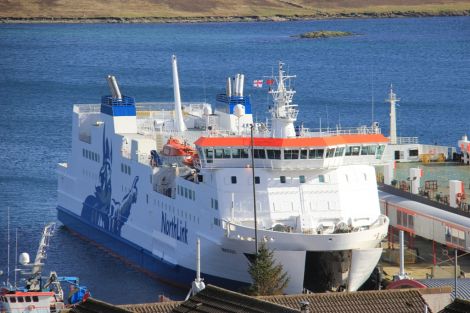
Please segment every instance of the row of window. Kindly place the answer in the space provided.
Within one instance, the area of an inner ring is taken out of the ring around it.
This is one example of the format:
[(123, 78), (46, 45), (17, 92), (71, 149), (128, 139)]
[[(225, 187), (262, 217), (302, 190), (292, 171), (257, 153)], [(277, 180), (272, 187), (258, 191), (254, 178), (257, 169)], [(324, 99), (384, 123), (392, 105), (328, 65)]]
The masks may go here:
[(131, 167), (129, 165), (121, 163), (121, 172), (122, 172), (126, 174), (131, 175)]
[(397, 210), (397, 224), (404, 227), (412, 229), (414, 228), (414, 216), (410, 214), (408, 214), (399, 210)]
[(38, 296), (19, 296), (17, 297), (12, 296), (8, 297), (0, 297), (2, 302), (7, 303), (8, 303), (8, 299), (10, 303), (14, 303), (33, 302), (39, 302)]
[[(237, 184), (237, 176), (231, 176), (231, 183), (233, 184)], [(255, 184), (260, 184), (260, 178), (259, 176), (255, 176)]]
[(97, 153), (83, 148), (82, 151), (82, 155), (83, 157), (88, 159), (99, 163), (100, 161), (100, 155)]
[(195, 197), (195, 191), (185, 187), (178, 185), (177, 187), (177, 191), (178, 195), (179, 195), (194, 201), (196, 200)]
[[(327, 149), (325, 154), (325, 149), (253, 149), (253, 157), (256, 159), (267, 159), (278, 160), (283, 159), (287, 160), (308, 159), (318, 159), (347, 156), (356, 156), (375, 155), (377, 159), (381, 159), (385, 148), (385, 145), (370, 145), (366, 146), (352, 146), (331, 148)], [(214, 159), (232, 159), (249, 158), (249, 149), (229, 148), (207, 148), (204, 150), (207, 163), (212, 163)]]
[(446, 226), (445, 230), (445, 234), (446, 242), (453, 244), (458, 246), (465, 247), (465, 232), (451, 227)]

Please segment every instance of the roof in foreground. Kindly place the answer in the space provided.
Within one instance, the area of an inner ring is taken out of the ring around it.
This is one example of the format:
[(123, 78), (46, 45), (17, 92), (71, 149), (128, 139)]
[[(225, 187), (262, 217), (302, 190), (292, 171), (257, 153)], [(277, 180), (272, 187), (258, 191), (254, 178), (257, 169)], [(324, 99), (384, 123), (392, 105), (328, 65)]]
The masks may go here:
[(211, 285), (207, 285), (206, 288), (179, 305), (171, 311), (175, 313), (192, 312), (230, 313), (240, 312), (247, 313), (270, 313), (297, 313), (300, 311), (271, 302), (265, 301), (259, 298), (252, 297)]
[[(418, 280), (429, 288), (448, 286), (452, 287), (451, 293), (451, 297), (454, 298), (454, 291), (455, 281), (453, 277), (449, 279), (422, 279)], [(459, 299), (470, 300), (470, 278), (458, 278), (457, 281), (457, 298)]]
[(439, 311), (439, 313), (466, 313), (470, 312), (470, 301), (467, 300), (457, 299), (443, 309), (444, 310)]
[[(191, 312), (230, 313), (234, 312), (255, 313), (300, 313), (301, 302), (308, 302), (310, 313), (389, 313), (423, 313), (427, 304), (421, 293), (418, 289), (404, 289), (373, 291), (308, 294), (253, 297), (210, 285), (207, 285), (205, 289), (183, 302), (174, 301), (157, 303), (124, 305), (116, 306), (91, 298), (71, 309), (70, 313), (99, 313), (103, 312), (116, 313), (176, 313)], [(428, 306), (428, 312), (432, 313)], [(453, 313), (458, 311), (448, 311)]]
[(285, 295), (279, 296), (269, 296), (259, 297), (261, 299), (293, 308), (300, 309), (300, 302), (309, 302), (310, 313), (369, 313), (375, 313), (379, 312), (384, 313), (415, 313), (421, 313), (425, 312), (425, 307), (428, 306), (421, 293), (416, 289), (398, 289), (396, 290), (366, 291), (352, 292), (313, 294)]

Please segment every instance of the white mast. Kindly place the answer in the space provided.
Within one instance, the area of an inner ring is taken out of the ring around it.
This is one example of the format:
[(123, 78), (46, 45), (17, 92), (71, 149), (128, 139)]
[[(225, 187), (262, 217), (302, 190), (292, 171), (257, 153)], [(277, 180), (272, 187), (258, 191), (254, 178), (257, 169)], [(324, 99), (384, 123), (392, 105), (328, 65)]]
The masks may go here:
[(396, 98), (396, 95), (393, 91), (393, 85), (391, 85), (390, 88), (389, 98), (384, 101), (391, 103), (390, 104), (390, 144), (397, 144), (397, 140), (396, 121), (396, 102), (400, 101), (400, 100)]
[(295, 76), (289, 76), (284, 74), (283, 67), (283, 63), (279, 61), (279, 68), (278, 77), (276, 78), (277, 84), (277, 89), (269, 92), (273, 98), (273, 108), (271, 109), (272, 121), (272, 137), (295, 137), (296, 135), (294, 126), (294, 122), (297, 120), (298, 110), (296, 109), (297, 105), (291, 103), (295, 92), (295, 91), (290, 88), (290, 84), (286, 85), (286, 81), (290, 81), (291, 78), (295, 78)]
[(184, 122), (182, 111), (180, 92), (179, 84), (179, 80), (177, 66), (177, 60), (175, 55), (172, 55), (172, 61), (173, 83), (174, 90), (175, 112), (175, 120), (174, 124), (175, 130), (181, 132), (187, 130), (186, 126)]
[(192, 282), (192, 286), (190, 290), (185, 299), (186, 300), (188, 300), (190, 296), (193, 296), (204, 289), (205, 289), (205, 285), (200, 275), (201, 270), (200, 269), (200, 240), (198, 237), (197, 241), (196, 250), (196, 279)]

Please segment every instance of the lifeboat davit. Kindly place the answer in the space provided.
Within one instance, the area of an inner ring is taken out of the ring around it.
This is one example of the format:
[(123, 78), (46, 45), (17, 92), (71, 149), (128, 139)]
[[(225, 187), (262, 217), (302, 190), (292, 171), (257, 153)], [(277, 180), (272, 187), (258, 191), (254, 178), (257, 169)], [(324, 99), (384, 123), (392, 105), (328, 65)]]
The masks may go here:
[(194, 158), (197, 158), (196, 150), (184, 142), (183, 144), (178, 138), (170, 138), (164, 146), (162, 152), (162, 156), (173, 157), (181, 157), (183, 164), (190, 166), (194, 166), (193, 165)]

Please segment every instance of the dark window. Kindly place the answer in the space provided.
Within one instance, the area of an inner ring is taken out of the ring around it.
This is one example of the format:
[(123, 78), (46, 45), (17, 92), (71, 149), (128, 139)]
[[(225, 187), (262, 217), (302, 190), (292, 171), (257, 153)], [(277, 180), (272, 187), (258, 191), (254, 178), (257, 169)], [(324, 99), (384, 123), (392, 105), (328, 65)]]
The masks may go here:
[(331, 149), (327, 149), (327, 151), (326, 158), (330, 158), (334, 156), (335, 150), (335, 148), (329, 148)]
[(349, 146), (346, 148), (346, 152), (345, 155), (348, 156), (358, 156), (360, 152), (360, 146)]
[(241, 158), (248, 158), (249, 154), (248, 153), (248, 149), (241, 149)]
[(410, 157), (414, 157), (418, 156), (418, 149), (412, 149), (414, 150), (409, 150), (409, 155)]
[(232, 149), (232, 158), (240, 158), (241, 156), (241, 149)]
[(345, 147), (339, 147), (341, 148), (336, 148), (335, 157), (341, 157), (343, 156), (344, 148)]
[(232, 184), (236, 184), (237, 182), (237, 177), (235, 176), (231, 176), (231, 182)]
[(259, 176), (255, 176), (255, 184), (260, 184), (260, 177)]
[(20, 302), (20, 303), (24, 302), (24, 298), (22, 297), (18, 297), (18, 302)]
[(32, 298), (33, 302), (39, 302), (39, 300), (37, 296), (33, 296)]
[(307, 159), (308, 157), (308, 150), (300, 150), (300, 159)]
[(321, 159), (323, 158), (324, 150), (322, 149), (310, 149), (309, 152), (309, 159)]
[(286, 177), (284, 176), (280, 176), (280, 182), (282, 183), (286, 183)]
[(230, 158), (231, 156), (231, 149), (224, 149), (223, 152), (223, 158)]
[(205, 154), (206, 162), (208, 163), (212, 163), (213, 161), (213, 149), (211, 148), (206, 148), (205, 150)]
[(305, 176), (304, 175), (300, 175), (299, 178), (299, 182), (301, 183), (305, 183)]
[(254, 149), (254, 158), (260, 159), (264, 159), (266, 158), (266, 154), (264, 149)]
[(16, 303), (17, 301), (16, 302), (16, 297), (10, 297), (10, 302), (12, 303)]
[(318, 178), (319, 178), (319, 182), (324, 183), (325, 181), (325, 176), (323, 175), (319, 175)]
[(198, 182), (203, 182), (203, 175), (198, 174)]
[(30, 296), (26, 296), (25, 299), (26, 302), (32, 302), (31, 299), (31, 297)]
[(223, 149), (214, 149), (215, 158), (218, 159), (223, 158)]
[(281, 157), (281, 155), (280, 150), (266, 150), (268, 159), (280, 159)]
[(284, 159), (298, 159), (299, 154), (299, 150), (284, 150)]

